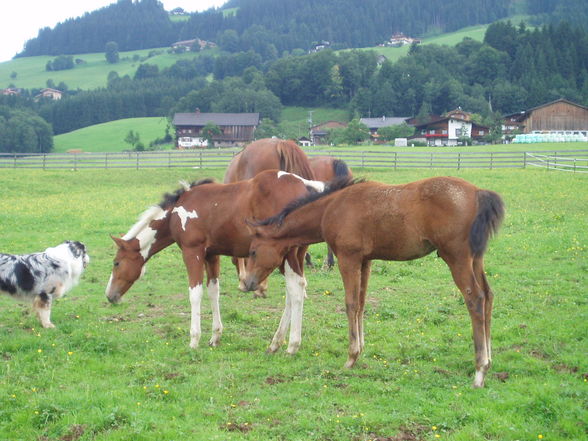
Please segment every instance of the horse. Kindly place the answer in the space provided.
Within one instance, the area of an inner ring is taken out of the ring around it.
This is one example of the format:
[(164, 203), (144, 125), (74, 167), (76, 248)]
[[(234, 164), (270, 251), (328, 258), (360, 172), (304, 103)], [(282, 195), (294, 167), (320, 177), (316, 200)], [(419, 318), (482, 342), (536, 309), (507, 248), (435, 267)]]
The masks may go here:
[[(347, 177), (352, 178), (352, 171), (344, 161), (331, 156), (315, 156), (309, 158), (310, 165), (314, 175), (314, 179), (320, 181), (329, 182), (336, 178)], [(326, 263), (329, 269), (333, 267), (335, 262), (332, 250), (328, 247)], [(310, 254), (308, 252), (305, 257), (307, 266), (313, 267)]]
[[(293, 174), (276, 170), (269, 170), (258, 174), (255, 178), (230, 184), (221, 184), (207, 179), (187, 185), (172, 194), (166, 194), (161, 203), (146, 210), (139, 219), (123, 237), (111, 236), (118, 248), (113, 263), (113, 268), (106, 290), (106, 296), (111, 303), (117, 303), (143, 273), (147, 262), (155, 254), (174, 243), (180, 247), (188, 274), (191, 309), (190, 347), (197, 348), (201, 336), (200, 307), (203, 290), (204, 270), (207, 275), (207, 289), (211, 302), (213, 318), (213, 329), (209, 345), (215, 346), (219, 344), (223, 328), (220, 314), (219, 297), (219, 273), (220, 255), (237, 256), (248, 256), (251, 235), (250, 230), (245, 223), (245, 219), (254, 218), (259, 219), (279, 212), (288, 202), (312, 191), (323, 191), (324, 183), (305, 179)], [(286, 276), (286, 303), (280, 324), (270, 346), (270, 352), (275, 352), (283, 341), (289, 325), (290, 329), (288, 352), (292, 354), (298, 350), (301, 340), (302, 314), (306, 283), (303, 274), (303, 252), (294, 248), (286, 257), (280, 269)]]
[[(223, 183), (231, 183), (252, 178), (263, 170), (277, 169), (290, 172), (309, 180), (315, 179), (306, 154), (294, 141), (275, 138), (264, 138), (251, 143), (233, 157), (226, 170)], [(246, 277), (244, 259), (233, 257), (233, 262), (237, 270), (239, 281), (239, 289), (244, 292), (244, 281)], [(253, 297), (266, 297), (267, 288), (267, 281), (263, 281), (255, 292)]]
[(372, 259), (403, 261), (421, 258), (436, 250), (449, 267), (454, 281), (464, 297), (472, 323), (476, 370), (473, 387), (483, 387), (486, 374), (491, 364), (491, 318), (493, 303), (493, 294), (485, 276), (483, 258), (489, 238), (497, 232), (504, 216), (504, 203), (496, 192), (481, 189), (462, 179), (451, 177), (435, 177), (401, 185), (387, 185), (375, 182), (357, 182), (346, 179), (332, 184), (325, 193), (308, 196), (293, 202), (277, 215), (255, 223), (255, 236), (251, 243), (246, 284), (248, 289), (254, 289), (258, 281), (266, 277), (290, 248), (324, 241), (330, 245), (336, 255), (345, 290), (345, 298), (349, 329), (349, 348), (346, 366), (351, 369), (364, 347), (363, 314)]

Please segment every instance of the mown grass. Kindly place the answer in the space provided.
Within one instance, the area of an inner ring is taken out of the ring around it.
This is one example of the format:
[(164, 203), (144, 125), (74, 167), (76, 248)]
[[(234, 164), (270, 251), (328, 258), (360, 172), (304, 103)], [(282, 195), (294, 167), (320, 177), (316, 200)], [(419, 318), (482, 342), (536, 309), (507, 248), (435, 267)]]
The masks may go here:
[[(82, 59), (84, 63), (75, 65), (74, 69), (58, 71), (46, 71), (45, 67), (48, 61), (52, 61), (55, 56), (41, 56), (18, 58), (0, 63), (0, 88), (7, 87), (11, 84), (18, 88), (29, 89), (46, 87), (47, 79), (52, 79), (56, 85), (63, 81), (71, 89), (93, 89), (106, 86), (108, 75), (112, 71), (117, 72), (120, 77), (127, 75), (133, 77), (140, 64), (144, 63), (155, 64), (161, 69), (172, 65), (180, 59), (190, 59), (198, 56), (198, 53), (188, 52), (181, 54), (168, 53), (168, 47), (124, 52), (120, 52), (120, 61), (115, 64), (110, 64), (106, 61), (104, 53), (74, 54), (74, 59)], [(149, 53), (155, 51), (156, 55), (148, 57)], [(11, 78), (13, 71), (17, 74), (16, 78)]]
[[(150, 142), (164, 137), (168, 122), (165, 117), (145, 117), (143, 118), (133, 118), (123, 119), (95, 125), (87, 127), (63, 134), (54, 137), (54, 147), (53, 152), (59, 153), (74, 149), (78, 149), (87, 152), (119, 152), (133, 148), (129, 144), (123, 142), (130, 130), (139, 134), (141, 142), (148, 148)], [(161, 149), (164, 147), (160, 146), (157, 148)], [(173, 132), (173, 127), (169, 132)]]
[[(222, 260), (221, 305), (225, 329), (221, 346), (211, 349), (204, 344), (197, 350), (188, 349), (189, 306), (186, 277), (179, 250), (172, 246), (151, 259), (146, 274), (116, 307), (108, 304), (103, 294), (115, 248), (108, 235), (126, 232), (146, 206), (159, 202), (162, 193), (175, 189), (179, 179), (192, 180), (207, 176), (222, 177), (223, 170), (136, 170), (63, 171), (5, 170), (0, 176), (3, 196), (0, 200), (0, 251), (22, 253), (40, 250), (66, 239), (83, 240), (93, 257), (80, 285), (53, 307), (54, 330), (42, 330), (28, 308), (0, 296), (0, 438), (8, 440), (376, 440), (537, 440), (586, 440), (588, 369), (587, 348), (588, 212), (587, 176), (534, 170), (452, 171), (419, 170), (397, 171), (356, 170), (354, 174), (395, 184), (428, 176), (448, 173), (501, 193), (509, 210), (500, 233), (490, 244), (486, 259), (488, 277), (496, 295), (493, 334), (494, 364), (484, 390), (472, 390), (473, 356), (469, 316), (444, 263), (433, 255), (413, 262), (374, 262), (366, 311), (366, 350), (354, 370), (343, 369), (347, 348), (347, 327), (339, 272), (318, 268), (307, 271), (308, 285), (302, 347), (296, 356), (264, 354), (282, 312), (284, 278), (273, 274), (268, 299), (256, 299), (237, 291), (235, 273), (227, 258)], [(203, 333), (210, 332), (211, 318), (206, 298), (203, 302)], [(315, 262), (325, 257), (324, 244), (311, 247)]]

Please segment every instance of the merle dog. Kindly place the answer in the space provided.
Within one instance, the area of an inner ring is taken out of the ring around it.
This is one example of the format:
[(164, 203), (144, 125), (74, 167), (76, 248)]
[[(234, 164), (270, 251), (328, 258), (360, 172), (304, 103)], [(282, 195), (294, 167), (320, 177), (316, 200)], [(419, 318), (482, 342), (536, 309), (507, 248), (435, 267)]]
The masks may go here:
[(47, 249), (43, 252), (23, 255), (0, 254), (0, 292), (4, 292), (16, 299), (32, 301), (33, 307), (43, 327), (48, 328), (53, 328), (50, 318), (52, 300), (61, 296), (78, 284), (81, 276), (90, 259), (84, 244), (76, 241), (66, 241), (59, 245)]

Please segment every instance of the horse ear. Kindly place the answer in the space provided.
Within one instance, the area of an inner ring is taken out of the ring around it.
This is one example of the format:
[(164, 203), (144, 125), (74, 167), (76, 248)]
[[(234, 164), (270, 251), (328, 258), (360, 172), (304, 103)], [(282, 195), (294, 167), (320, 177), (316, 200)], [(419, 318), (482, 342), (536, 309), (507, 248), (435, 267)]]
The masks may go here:
[(111, 235), (112, 240), (116, 243), (119, 248), (124, 248), (125, 242), (123, 238), (115, 236)]

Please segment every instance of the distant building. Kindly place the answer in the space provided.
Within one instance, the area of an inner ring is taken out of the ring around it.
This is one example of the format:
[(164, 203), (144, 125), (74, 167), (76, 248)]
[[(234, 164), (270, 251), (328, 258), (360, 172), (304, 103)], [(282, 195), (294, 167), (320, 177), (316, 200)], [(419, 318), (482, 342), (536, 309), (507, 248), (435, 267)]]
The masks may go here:
[(20, 89), (14, 88), (7, 88), (0, 91), (0, 92), (2, 95), (7, 96), (16, 96), (20, 95), (21, 91)]
[(196, 112), (190, 113), (175, 113), (173, 120), (173, 124), (176, 129), (177, 148), (197, 148), (206, 147), (206, 141), (202, 135), (202, 129), (209, 123), (217, 125), (221, 130), (221, 134), (213, 138), (215, 145), (225, 147), (236, 146), (243, 145), (252, 141), (255, 129), (259, 123), (259, 113), (203, 113), (198, 110)]
[(214, 48), (217, 46), (214, 42), (203, 40), (197, 38), (195, 39), (186, 40), (174, 42), (171, 46), (172, 50), (180, 50), (180, 49), (188, 51), (195, 50), (201, 50), (209, 48)]
[(482, 142), (483, 137), (489, 134), (489, 128), (472, 121), (471, 114), (459, 108), (445, 114), (440, 117), (432, 117), (428, 122), (415, 125), (415, 133), (410, 139), (424, 139), (429, 146), (453, 146), (458, 145), (459, 138), (470, 138), (474, 141)]
[(312, 146), (312, 143), (310, 139), (306, 137), (300, 137), (298, 140), (298, 144), (303, 147), (307, 147)]
[(588, 107), (583, 106), (565, 99), (559, 99), (554, 101), (523, 111), (504, 116), (503, 129), (503, 133), (508, 136), (514, 132), (526, 133), (541, 132), (545, 133), (568, 132), (577, 132), (586, 135), (588, 132)]
[(406, 123), (409, 117), (392, 117), (383, 116), (376, 118), (360, 118), (360, 122), (367, 126), (370, 131), (370, 135), (372, 139), (377, 139), (378, 137), (377, 131), (381, 128), (384, 127), (399, 125)]
[(393, 34), (391, 38), (386, 42), (385, 41), (384, 46), (395, 47), (399, 47), (407, 45), (416, 44), (420, 44), (421, 40), (407, 36), (400, 32), (396, 32), (398, 33)]
[(50, 88), (46, 88), (41, 90), (39, 94), (35, 96), (35, 100), (40, 100), (38, 99), (46, 98), (54, 100), (59, 100), (62, 98), (63, 92), (60, 91), (55, 89)]
[(311, 127), (309, 131), (310, 139), (313, 145), (317, 145), (326, 144), (329, 129), (339, 129), (346, 128), (348, 124), (337, 121), (328, 121)]
[(325, 49), (330, 48), (331, 44), (329, 41), (324, 40), (314, 45), (309, 51), (309, 53), (315, 53)]

